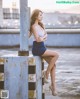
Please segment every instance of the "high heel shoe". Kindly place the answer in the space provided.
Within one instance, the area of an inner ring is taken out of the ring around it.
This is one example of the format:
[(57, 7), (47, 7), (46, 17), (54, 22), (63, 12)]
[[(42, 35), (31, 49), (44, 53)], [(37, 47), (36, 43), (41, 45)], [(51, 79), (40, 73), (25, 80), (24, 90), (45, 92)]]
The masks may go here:
[(52, 92), (52, 95), (55, 96), (58, 94), (54, 89), (54, 88), (51, 87), (53, 86), (49, 86), (49, 88)]
[(48, 79), (46, 77), (46, 71), (42, 71), (42, 76), (44, 79), (44, 83), (49, 83)]

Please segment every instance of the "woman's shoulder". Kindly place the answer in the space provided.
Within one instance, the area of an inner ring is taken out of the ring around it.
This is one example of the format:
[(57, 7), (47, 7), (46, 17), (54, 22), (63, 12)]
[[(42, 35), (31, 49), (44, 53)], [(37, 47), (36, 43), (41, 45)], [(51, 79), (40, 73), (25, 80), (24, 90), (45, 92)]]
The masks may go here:
[(33, 31), (34, 29), (37, 30), (38, 29), (38, 25), (34, 24), (32, 26)]
[(34, 25), (33, 23), (32, 28), (37, 28), (39, 26), (35, 24)]

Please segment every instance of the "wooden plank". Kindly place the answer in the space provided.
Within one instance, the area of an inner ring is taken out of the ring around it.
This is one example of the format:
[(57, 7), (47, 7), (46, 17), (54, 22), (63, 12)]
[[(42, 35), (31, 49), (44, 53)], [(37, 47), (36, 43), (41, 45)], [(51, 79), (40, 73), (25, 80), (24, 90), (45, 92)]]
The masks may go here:
[(27, 98), (32, 99), (36, 99), (36, 90), (29, 90), (28, 93), (28, 94), (29, 97)]
[(44, 70), (44, 62), (42, 62), (42, 70)]
[(0, 81), (4, 81), (4, 73), (0, 73)]
[(44, 78), (42, 78), (42, 85), (44, 85)]
[(42, 99), (42, 67), (41, 58), (39, 56), (35, 56), (36, 66), (36, 96), (37, 94), (36, 98), (38, 99)]
[(6, 59), (6, 62), (4, 64), (4, 76), (5, 74), (4, 83), (4, 88), (5, 90), (9, 90), (9, 99), (28, 99), (28, 57), (26, 56), (18, 56), (14, 57), (8, 57), (4, 58)]
[(3, 64), (5, 60), (3, 59), (5, 58), (0, 58), (0, 64)]
[[(42, 86), (43, 93), (42, 91), (42, 99), (45, 99), (45, 94)], [(44, 60), (42, 58), (42, 70), (44, 70)], [(42, 85), (44, 85), (44, 78), (42, 78)]]
[(35, 59), (33, 55), (31, 55), (27, 58), (29, 58), (28, 64), (31, 65), (35, 65)]
[(4, 81), (0, 81), (0, 89), (4, 89)]
[(29, 82), (28, 85), (28, 90), (36, 90), (36, 82)]
[(42, 99), (45, 99), (45, 93), (42, 93)]
[(4, 71), (4, 64), (0, 64), (0, 73), (3, 73)]
[(29, 65), (28, 72), (28, 74), (35, 74), (36, 72), (36, 66), (35, 65), (33, 66), (34, 65)]
[(36, 98), (28, 98), (31, 99), (38, 99)]
[(28, 82), (36, 82), (36, 74), (28, 74)]
[[(42, 70), (44, 70), (44, 61), (42, 61)], [(44, 78), (42, 78), (42, 85), (44, 85)]]
[(18, 56), (29, 56), (29, 51), (18, 51)]

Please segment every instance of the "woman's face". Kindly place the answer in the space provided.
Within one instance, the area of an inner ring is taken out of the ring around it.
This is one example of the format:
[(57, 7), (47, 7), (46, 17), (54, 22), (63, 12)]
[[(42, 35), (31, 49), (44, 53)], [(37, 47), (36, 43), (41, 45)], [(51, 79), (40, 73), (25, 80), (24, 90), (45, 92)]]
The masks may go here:
[(42, 21), (43, 17), (43, 13), (41, 12), (39, 12), (39, 14), (37, 18), (38, 21)]

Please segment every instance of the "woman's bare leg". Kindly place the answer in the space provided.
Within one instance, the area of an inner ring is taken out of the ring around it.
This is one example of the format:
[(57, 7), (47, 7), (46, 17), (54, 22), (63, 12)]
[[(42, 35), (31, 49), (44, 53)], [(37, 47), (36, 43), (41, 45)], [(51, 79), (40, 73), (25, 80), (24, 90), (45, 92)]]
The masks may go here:
[[(56, 90), (56, 86), (55, 79), (55, 73), (56, 65), (54, 63), (53, 67), (50, 72), (51, 80), (51, 86), (53, 87), (54, 91)], [(49, 64), (51, 59), (53, 58), (51, 57), (43, 57), (48, 64)]]
[(55, 63), (50, 73), (51, 79), (51, 86), (53, 87), (54, 91), (56, 90), (56, 86), (55, 79), (55, 74), (56, 66)]
[(51, 60), (49, 66), (48, 64), (47, 73), (50, 74), (48, 73), (52, 71), (56, 61), (58, 57), (56, 56), (54, 56)]
[(48, 76), (55, 63), (59, 56), (58, 53), (55, 52), (50, 50), (46, 50), (44, 54), (41, 56), (44, 57), (48, 56), (52, 57), (49, 63), (48, 67), (46, 71), (46, 77), (48, 80)]

